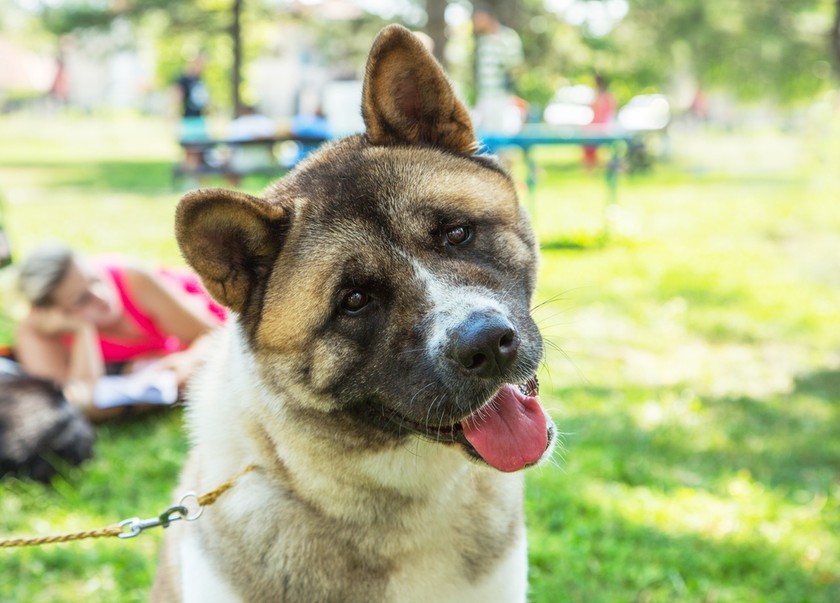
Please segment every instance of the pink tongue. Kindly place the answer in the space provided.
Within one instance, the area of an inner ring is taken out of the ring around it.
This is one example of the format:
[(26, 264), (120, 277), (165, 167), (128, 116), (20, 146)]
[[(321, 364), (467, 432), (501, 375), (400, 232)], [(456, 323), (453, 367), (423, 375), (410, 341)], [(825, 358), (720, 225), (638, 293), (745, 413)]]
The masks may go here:
[(513, 472), (539, 460), (547, 447), (547, 425), (545, 416), (537, 397), (525, 396), (514, 386), (505, 384), (496, 395), (491, 403), (465, 419), (461, 423), (465, 437), (488, 464), (504, 472)]

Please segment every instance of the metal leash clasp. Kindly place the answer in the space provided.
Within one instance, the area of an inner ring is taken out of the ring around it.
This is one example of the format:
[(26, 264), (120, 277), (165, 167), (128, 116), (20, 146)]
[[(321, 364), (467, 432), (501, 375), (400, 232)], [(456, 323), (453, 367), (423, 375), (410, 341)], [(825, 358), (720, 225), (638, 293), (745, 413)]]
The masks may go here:
[(158, 517), (142, 520), (136, 517), (122, 521), (119, 525), (123, 527), (125, 531), (117, 535), (120, 538), (132, 538), (137, 536), (142, 532), (147, 529), (161, 526), (165, 528), (169, 526), (172, 522), (186, 518), (188, 514), (187, 507), (180, 505), (176, 505), (168, 508)]
[(137, 517), (124, 520), (119, 525), (125, 530), (117, 536), (120, 538), (134, 538), (147, 529), (161, 526), (167, 528), (172, 522), (180, 520), (193, 521), (197, 519), (203, 514), (204, 508), (200, 498), (193, 492), (188, 492), (180, 499), (179, 504), (168, 507), (164, 512), (157, 517), (143, 520)]

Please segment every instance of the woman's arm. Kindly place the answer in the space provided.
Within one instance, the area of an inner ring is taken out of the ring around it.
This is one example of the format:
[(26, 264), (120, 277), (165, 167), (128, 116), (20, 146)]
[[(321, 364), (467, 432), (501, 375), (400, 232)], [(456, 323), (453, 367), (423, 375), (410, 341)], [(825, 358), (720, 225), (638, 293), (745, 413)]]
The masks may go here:
[[(17, 359), (28, 374), (50, 380), (62, 386), (65, 397), (82, 411), (90, 420), (97, 421), (109, 418), (117, 414), (118, 409), (97, 409), (92, 402), (96, 380), (105, 374), (105, 370), (97, 330), (91, 323), (70, 317), (57, 308), (33, 309), (18, 327), (15, 346)], [(68, 348), (61, 340), (63, 334), (72, 334), (73, 342)]]
[(83, 382), (92, 386), (97, 379), (105, 375), (105, 365), (101, 350), (97, 329), (93, 324), (86, 322), (81, 322), (74, 332), (74, 338), (70, 349), (69, 360), (69, 368), (66, 382)]
[(124, 271), (125, 279), (138, 306), (148, 314), (163, 333), (176, 336), (189, 346), (186, 350), (172, 354), (162, 359), (161, 366), (177, 371), (179, 385), (183, 385), (203, 358), (202, 352), (207, 342), (206, 336), (213, 330), (217, 323), (208, 311), (200, 306), (186, 293), (176, 289), (157, 275), (144, 269), (136, 267), (127, 267)]
[(198, 307), (187, 293), (178, 289), (159, 276), (143, 268), (132, 266), (124, 268), (123, 273), (131, 294), (138, 306), (152, 319), (162, 332), (176, 337), (188, 344), (212, 330), (216, 324), (208, 311)]
[[(16, 342), (16, 354), (24, 370), (31, 375), (52, 380), (57, 383), (64, 385), (72, 381), (82, 381), (91, 384), (105, 373), (97, 332), (93, 324), (69, 316), (57, 308), (34, 308), (18, 327)], [(69, 348), (60, 340), (65, 333), (73, 336), (73, 342)]]

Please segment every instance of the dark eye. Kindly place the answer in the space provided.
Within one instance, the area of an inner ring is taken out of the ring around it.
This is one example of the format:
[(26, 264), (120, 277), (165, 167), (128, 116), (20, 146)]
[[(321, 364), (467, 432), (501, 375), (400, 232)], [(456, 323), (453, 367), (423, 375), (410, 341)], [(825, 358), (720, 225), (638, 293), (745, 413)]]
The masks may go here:
[(472, 236), (472, 229), (467, 225), (459, 225), (457, 226), (444, 228), (444, 238), (446, 243), (453, 246), (463, 245), (471, 240)]
[(370, 297), (365, 292), (358, 290), (353, 290), (345, 296), (341, 304), (341, 308), (347, 315), (354, 315), (363, 309), (370, 302)]

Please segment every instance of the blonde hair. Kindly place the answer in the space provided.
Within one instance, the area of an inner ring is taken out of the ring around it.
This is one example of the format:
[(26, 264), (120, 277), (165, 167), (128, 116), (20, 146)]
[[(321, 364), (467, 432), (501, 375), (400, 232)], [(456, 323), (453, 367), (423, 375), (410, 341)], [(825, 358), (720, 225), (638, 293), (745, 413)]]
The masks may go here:
[(63, 280), (76, 256), (72, 249), (62, 243), (48, 243), (40, 246), (30, 253), (19, 268), (18, 279), (19, 289), (30, 304), (37, 307), (44, 307), (53, 304), (52, 296), (59, 283)]

